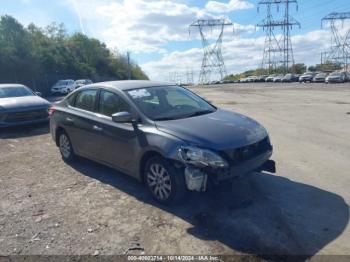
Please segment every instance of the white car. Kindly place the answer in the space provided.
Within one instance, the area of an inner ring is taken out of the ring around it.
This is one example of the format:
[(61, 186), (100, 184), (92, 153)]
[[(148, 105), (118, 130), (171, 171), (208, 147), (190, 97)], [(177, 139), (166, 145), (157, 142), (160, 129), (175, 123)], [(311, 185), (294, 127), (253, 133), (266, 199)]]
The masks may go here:
[(80, 79), (75, 81), (76, 87), (77, 88), (81, 87), (85, 85), (92, 84), (93, 82), (89, 79)]
[(56, 93), (63, 94), (67, 94), (71, 92), (76, 89), (76, 85), (77, 86), (74, 80), (70, 79), (66, 80), (59, 80), (51, 89), (51, 93), (54, 94), (58, 94)]

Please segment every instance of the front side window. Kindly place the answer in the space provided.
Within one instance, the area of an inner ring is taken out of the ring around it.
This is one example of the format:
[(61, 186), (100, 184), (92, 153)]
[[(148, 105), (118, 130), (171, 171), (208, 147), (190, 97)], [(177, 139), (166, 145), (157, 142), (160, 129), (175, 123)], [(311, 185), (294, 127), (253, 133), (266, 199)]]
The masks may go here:
[(164, 86), (162, 87), (153, 87), (129, 90), (125, 91), (135, 104), (146, 116), (155, 121), (180, 119), (213, 112), (217, 109), (201, 98), (186, 89), (179, 86)]
[(93, 112), (94, 110), (97, 92), (97, 90), (85, 90), (76, 95), (77, 96), (75, 102), (75, 107), (85, 110)]
[(124, 100), (121, 99), (117, 94), (107, 91), (101, 91), (100, 95), (99, 106), (99, 113), (107, 116), (111, 116), (116, 113), (121, 112), (129, 111), (129, 107)]

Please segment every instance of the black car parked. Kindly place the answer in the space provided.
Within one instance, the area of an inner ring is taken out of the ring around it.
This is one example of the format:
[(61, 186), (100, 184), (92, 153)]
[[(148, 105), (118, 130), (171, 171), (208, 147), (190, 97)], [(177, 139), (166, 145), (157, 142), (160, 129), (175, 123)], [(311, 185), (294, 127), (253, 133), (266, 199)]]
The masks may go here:
[(287, 74), (282, 78), (282, 82), (297, 82), (299, 80), (299, 76), (297, 75), (291, 74)]
[(257, 170), (265, 170), (274, 171), (274, 162), (269, 159), (273, 153), (267, 130), (255, 121), (245, 116), (217, 108), (187, 89), (167, 83), (147, 81), (117, 81), (89, 85), (76, 90), (50, 109), (51, 118), (50, 125), (51, 134), (65, 161), (72, 161), (76, 155), (82, 156), (110, 166), (130, 175), (145, 183), (155, 199), (160, 202), (167, 203), (181, 199), (188, 190), (205, 191), (209, 183), (215, 184)]

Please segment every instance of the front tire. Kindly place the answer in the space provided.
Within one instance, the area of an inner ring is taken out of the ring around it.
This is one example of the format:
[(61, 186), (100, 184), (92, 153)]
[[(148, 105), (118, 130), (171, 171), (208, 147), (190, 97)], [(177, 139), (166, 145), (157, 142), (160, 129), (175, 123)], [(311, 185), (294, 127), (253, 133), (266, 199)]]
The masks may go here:
[(59, 147), (62, 158), (65, 162), (72, 162), (75, 158), (75, 154), (70, 140), (66, 132), (63, 131), (59, 133), (58, 142)]
[(172, 163), (161, 157), (153, 157), (147, 162), (144, 175), (146, 185), (153, 198), (158, 202), (162, 204), (172, 204), (180, 202), (183, 199), (187, 192), (186, 184), (184, 179), (184, 175), (175, 168)]

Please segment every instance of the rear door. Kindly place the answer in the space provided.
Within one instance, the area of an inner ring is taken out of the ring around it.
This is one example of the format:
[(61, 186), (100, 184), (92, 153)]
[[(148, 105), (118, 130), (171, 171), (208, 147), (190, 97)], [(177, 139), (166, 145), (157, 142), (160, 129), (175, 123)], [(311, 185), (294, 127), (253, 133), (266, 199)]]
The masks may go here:
[(63, 120), (64, 122), (75, 151), (80, 155), (88, 157), (94, 159), (98, 159), (99, 151), (99, 145), (98, 138), (100, 134), (100, 130), (97, 126), (95, 111), (96, 111), (98, 89), (88, 89), (80, 92), (76, 95), (75, 100), (73, 105), (69, 106), (69, 110), (67, 111)]
[(137, 165), (135, 162), (137, 158), (137, 155), (141, 148), (137, 138), (137, 132), (131, 123), (116, 123), (112, 121), (112, 114), (120, 112), (128, 112), (132, 113), (130, 105), (118, 94), (114, 92), (106, 90), (101, 90), (100, 92), (97, 110), (99, 118), (98, 126), (101, 128), (100, 137), (98, 138), (101, 148), (101, 152), (100, 154), (104, 161), (113, 166), (127, 173), (136, 175)]

